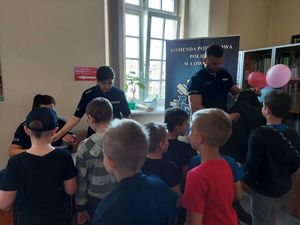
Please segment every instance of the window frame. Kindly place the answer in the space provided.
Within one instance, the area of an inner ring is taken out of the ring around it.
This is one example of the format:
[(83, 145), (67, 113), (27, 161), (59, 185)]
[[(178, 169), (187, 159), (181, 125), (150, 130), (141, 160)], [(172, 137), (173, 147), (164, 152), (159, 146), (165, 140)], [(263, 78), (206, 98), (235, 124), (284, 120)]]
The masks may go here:
[[(139, 77), (143, 79), (145, 78), (144, 69), (143, 70), (144, 64), (143, 60), (144, 50), (143, 37), (143, 29), (144, 17), (140, 10), (135, 9), (138, 7), (131, 8), (131, 7), (125, 9), (125, 17), (127, 13), (128, 14), (135, 15), (139, 16), (139, 44), (140, 42), (139, 49), (139, 58), (135, 58), (129, 57), (126, 56), (126, 38), (128, 37), (132, 37), (136, 38), (136, 37), (128, 35), (126, 35), (126, 31), (125, 30), (124, 40), (125, 38), (124, 44), (125, 50), (124, 65), (125, 63), (124, 69), (125, 67), (125, 74), (128, 75), (127, 72), (126, 63), (127, 59), (132, 60), (138, 60), (139, 62), (139, 69), (138, 73)], [(144, 99), (143, 92), (142, 90), (139, 90), (139, 96), (138, 100)], [(126, 82), (126, 78), (125, 76), (124, 82)], [(125, 27), (126, 29), (126, 24)]]
[[(149, 89), (149, 81), (159, 81), (159, 88), (160, 92), (158, 98), (157, 98), (159, 105), (164, 103), (165, 98), (161, 98), (160, 94), (161, 94), (163, 83), (167, 80), (162, 80), (163, 65), (166, 61), (163, 55), (165, 46), (165, 41), (170, 39), (165, 39), (165, 27), (166, 19), (175, 20), (177, 21), (177, 30), (175, 39), (179, 38), (180, 30), (180, 25), (181, 19), (178, 15), (179, 5), (179, 0), (174, 0), (174, 12), (167, 11), (155, 9), (148, 7), (148, 0), (140, 0), (140, 5), (136, 5), (128, 3), (124, 1), (125, 7), (124, 17), (128, 14), (131, 14), (140, 16), (139, 33), (140, 37), (139, 38), (140, 44), (139, 48), (140, 54), (139, 53), (140, 58), (138, 59), (126, 57), (126, 37), (131, 37), (130, 35), (126, 35), (126, 30), (124, 29), (125, 33), (124, 38), (124, 47), (125, 51), (124, 62), (125, 66), (124, 67), (127, 74), (126, 59), (139, 60), (139, 76), (144, 80), (145, 88), (144, 90), (139, 90), (139, 98), (135, 100), (138, 102), (142, 102), (148, 97)], [(149, 79), (150, 70), (150, 47), (151, 40), (162, 40), (162, 46), (161, 59), (155, 59), (151, 61), (157, 61), (161, 62), (160, 75), (160, 80), (155, 80)], [(164, 19), (163, 28), (163, 35), (162, 39), (156, 38), (151, 38), (151, 17), (158, 17)], [(126, 24), (125, 18), (123, 23), (126, 29)], [(161, 0), (161, 7), (162, 9), (163, 0)], [(143, 26), (146, 25), (146, 28)], [(123, 81), (126, 82), (126, 79)]]
[[(170, 15), (166, 15), (159, 13), (153, 12), (149, 12), (148, 15), (148, 19), (146, 43), (146, 49), (148, 49), (148, 51), (146, 51), (145, 64), (145, 85), (146, 87), (144, 92), (146, 97), (147, 95), (148, 97), (149, 81), (159, 81), (160, 90), (159, 97), (156, 99), (159, 101), (164, 101), (165, 98), (161, 98), (162, 82), (164, 81), (165, 83), (166, 79), (162, 81), (163, 67), (163, 63), (166, 63), (166, 59), (164, 59), (164, 55), (165, 41), (169, 39), (165, 39), (165, 27), (166, 19), (175, 20), (177, 21), (177, 27), (176, 38), (180, 37), (179, 36), (180, 30), (180, 18), (177, 16)], [(164, 18), (163, 29), (163, 35), (162, 39), (156, 38), (151, 38), (151, 24), (152, 20), (150, 19), (153, 17)], [(151, 40), (161, 40), (162, 42), (162, 46), (161, 59), (150, 59), (150, 48)], [(160, 74), (160, 78), (159, 80), (149, 79), (150, 69), (150, 61), (157, 61), (161, 62)]]

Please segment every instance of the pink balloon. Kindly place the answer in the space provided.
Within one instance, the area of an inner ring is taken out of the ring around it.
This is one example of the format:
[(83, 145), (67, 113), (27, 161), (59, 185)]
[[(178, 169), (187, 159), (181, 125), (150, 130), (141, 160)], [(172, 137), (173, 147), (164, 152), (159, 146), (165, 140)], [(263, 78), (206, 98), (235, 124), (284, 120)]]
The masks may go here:
[(291, 71), (289, 67), (283, 64), (279, 64), (272, 66), (268, 71), (266, 76), (266, 80), (268, 85), (273, 88), (279, 88), (284, 86), (290, 81), (291, 77)]
[(267, 85), (266, 81), (266, 77), (264, 73), (258, 71), (256, 72), (252, 72), (248, 77), (248, 84), (253, 87), (260, 88), (266, 87)]

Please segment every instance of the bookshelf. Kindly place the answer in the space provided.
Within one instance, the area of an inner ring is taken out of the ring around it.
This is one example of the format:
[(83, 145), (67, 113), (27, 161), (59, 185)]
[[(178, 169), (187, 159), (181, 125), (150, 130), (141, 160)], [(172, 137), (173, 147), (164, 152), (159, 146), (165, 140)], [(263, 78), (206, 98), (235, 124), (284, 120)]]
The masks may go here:
[(292, 99), (292, 107), (289, 115), (287, 116), (286, 121), (289, 125), (299, 133), (300, 133), (300, 127), (299, 123), (300, 119), (300, 43), (287, 45), (276, 46), (258, 49), (239, 51), (238, 78), (238, 84), (240, 88), (249, 88), (247, 80), (248, 77), (251, 72), (259, 71), (266, 74), (269, 68), (276, 64), (284, 64), (290, 67), (292, 73), (292, 77), (290, 82), (283, 88), (288, 92)]
[[(239, 72), (238, 77), (241, 77), (238, 79), (240, 87), (245, 88), (249, 87), (248, 86), (247, 80), (249, 75), (253, 72), (258, 71), (265, 73), (266, 73), (271, 66), (272, 54), (272, 48), (263, 48), (265, 49), (260, 49), (245, 51), (240, 52), (239, 57), (239, 62), (240, 60), (243, 62), (239, 63), (240, 69), (238, 69)], [(240, 74), (243, 76), (239, 76)]]

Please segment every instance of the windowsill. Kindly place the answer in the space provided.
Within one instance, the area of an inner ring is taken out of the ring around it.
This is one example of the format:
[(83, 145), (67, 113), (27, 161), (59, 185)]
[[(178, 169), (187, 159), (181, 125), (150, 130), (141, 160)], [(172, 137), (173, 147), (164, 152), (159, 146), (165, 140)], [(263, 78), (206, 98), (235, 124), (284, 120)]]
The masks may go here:
[(137, 109), (133, 110), (131, 110), (132, 115), (155, 115), (164, 114), (165, 112), (164, 106), (159, 106), (158, 105), (157, 110), (149, 112), (148, 112), (141, 110)]

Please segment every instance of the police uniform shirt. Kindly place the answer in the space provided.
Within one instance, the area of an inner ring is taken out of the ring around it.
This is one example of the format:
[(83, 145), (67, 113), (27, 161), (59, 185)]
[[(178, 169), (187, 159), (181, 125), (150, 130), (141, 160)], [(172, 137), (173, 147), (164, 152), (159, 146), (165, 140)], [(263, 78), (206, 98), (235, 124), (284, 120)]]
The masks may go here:
[(225, 69), (221, 69), (217, 72), (215, 76), (207, 71), (206, 69), (202, 69), (195, 74), (191, 79), (188, 85), (188, 91), (190, 96), (194, 94), (202, 96), (202, 105), (206, 108), (218, 108), (228, 112), (227, 101), (227, 96), (231, 88), (234, 84), (232, 78), (229, 73)]
[[(26, 122), (22, 122), (18, 127), (15, 132), (13, 141), (11, 143), (22, 147), (22, 149), (29, 149), (31, 146), (31, 140), (29, 135), (27, 135), (24, 129)], [(58, 126), (59, 130), (66, 124), (65, 120), (61, 118), (58, 118)], [(61, 139), (58, 140), (52, 143), (52, 145), (56, 147), (63, 146), (63, 140)], [(73, 134), (72, 130), (71, 132), (70, 130), (69, 134)]]
[(85, 113), (86, 107), (89, 102), (98, 97), (103, 97), (109, 100), (113, 106), (113, 110), (114, 118), (122, 118), (122, 116), (127, 117), (131, 114), (126, 98), (124, 93), (121, 89), (114, 87), (111, 88), (107, 93), (103, 93), (98, 85), (95, 86), (84, 91), (81, 97), (80, 101), (74, 114), (74, 116), (78, 118), (82, 118)]

